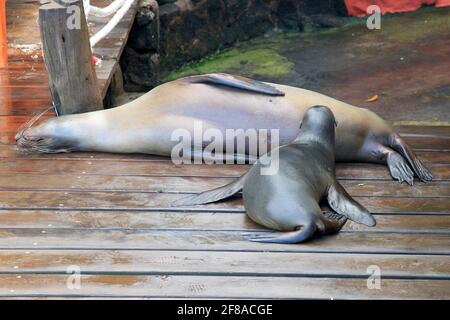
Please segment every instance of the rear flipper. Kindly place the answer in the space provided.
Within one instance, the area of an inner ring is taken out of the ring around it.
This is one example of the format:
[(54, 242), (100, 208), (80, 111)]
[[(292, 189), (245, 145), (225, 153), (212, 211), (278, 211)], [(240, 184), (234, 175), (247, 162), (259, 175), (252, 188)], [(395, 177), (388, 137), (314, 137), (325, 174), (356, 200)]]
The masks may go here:
[(324, 234), (333, 234), (339, 232), (345, 224), (347, 220), (347, 217), (338, 213), (337, 213), (327, 205), (323, 204), (322, 203), (321, 207), (323, 214), (323, 218), (322, 216), (321, 221), (323, 224), (322, 228), (320, 227), (319, 227), (320, 232)]
[(285, 232), (272, 232), (253, 234), (245, 234), (244, 236), (247, 240), (255, 242), (270, 243), (288, 244), (292, 244), (302, 242), (312, 237), (317, 229), (315, 223), (310, 224), (305, 226), (300, 226), (297, 231)]
[(363, 224), (369, 226), (375, 226), (376, 222), (375, 220), (369, 211), (351, 197), (341, 185), (336, 181), (331, 185), (329, 186), (327, 198), (328, 198), (328, 202), (331, 208), (338, 213), (347, 217), (351, 220), (355, 222)]
[(377, 156), (384, 161), (385, 161), (392, 177), (397, 180), (401, 183), (405, 181), (409, 184), (413, 186), (414, 173), (404, 158), (400, 154), (388, 147), (382, 145), (378, 145)]
[(410, 185), (413, 185), (414, 176), (414, 172), (410, 168), (402, 156), (395, 151), (391, 150), (392, 151), (388, 151), (387, 158), (387, 163), (391, 176), (396, 179), (401, 183), (405, 181)]
[(430, 172), (422, 163), (407, 144), (400, 138), (398, 134), (395, 133), (390, 136), (389, 141), (389, 146), (401, 154), (408, 162), (412, 168), (419, 179), (424, 182), (426, 181), (430, 181), (434, 178)]
[(238, 179), (224, 186), (214, 189), (203, 192), (202, 193), (187, 197), (175, 201), (170, 205), (175, 206), (183, 206), (203, 204), (214, 202), (227, 198), (237, 193), (242, 190), (245, 181), (246, 173)]

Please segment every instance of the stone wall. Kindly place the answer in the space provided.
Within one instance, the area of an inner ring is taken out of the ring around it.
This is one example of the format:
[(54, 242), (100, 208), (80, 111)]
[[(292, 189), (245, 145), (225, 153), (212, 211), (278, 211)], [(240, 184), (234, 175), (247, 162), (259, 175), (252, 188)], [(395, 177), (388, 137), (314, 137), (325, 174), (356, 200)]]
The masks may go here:
[(178, 67), (190, 61), (197, 60), (216, 51), (230, 46), (238, 41), (247, 40), (271, 30), (276, 29), (286, 31), (300, 31), (313, 29), (319, 27), (327, 27), (334, 26), (340, 23), (338, 17), (346, 14), (342, 0), (158, 0), (141, 0), (141, 7), (137, 15), (135, 24), (121, 61), (124, 77), (125, 89), (129, 91), (139, 91), (151, 89), (158, 83), (161, 69), (168, 70)]

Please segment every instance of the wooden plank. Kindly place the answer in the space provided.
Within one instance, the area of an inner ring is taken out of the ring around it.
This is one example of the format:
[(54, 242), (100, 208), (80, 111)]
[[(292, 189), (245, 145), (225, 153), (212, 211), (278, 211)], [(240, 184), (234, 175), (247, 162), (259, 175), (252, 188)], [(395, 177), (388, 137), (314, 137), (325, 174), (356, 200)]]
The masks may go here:
[(433, 135), (407, 135), (409, 136), (404, 136), (404, 140), (410, 145), (417, 149), (424, 150), (428, 149), (445, 150), (450, 150), (450, 135), (445, 137), (441, 136)]
[(418, 125), (414, 126), (410, 125), (411, 126), (394, 126), (396, 132), (400, 133), (402, 136), (415, 135), (431, 135), (445, 137), (449, 137), (450, 135), (450, 126), (440, 126), (436, 125), (432, 126), (428, 125), (429, 126), (423, 125)]
[[(93, 49), (93, 54), (103, 59), (102, 63), (95, 68), (99, 79), (99, 85), (103, 98), (105, 97), (114, 74), (116, 71), (122, 54), (128, 39), (129, 34), (131, 30), (137, 10), (137, 5), (135, 2), (123, 18), (107, 37), (100, 41)], [(89, 24), (92, 34), (94, 34), (104, 26), (110, 20), (108, 19), (91, 16), (89, 20)]]
[(49, 99), (48, 90), (43, 90), (42, 87), (27, 87), (25, 88), (21, 88), (24, 90), (11, 90), (8, 95), (7, 97), (6, 97), (2, 95), (2, 101), (8, 100), (21, 99), (29, 99), (33, 100), (40, 99)]
[(39, 31), (36, 22), (38, 18), (39, 1), (7, 1), (7, 7), (8, 41), (11, 46), (26, 45), (32, 45), (34, 50), (30, 53), (25, 54), (19, 50), (15, 50), (11, 51), (13, 52), (12, 61), (16, 60), (20, 61), (16, 55), (18, 51), (19, 56), (27, 61), (31, 61), (31, 55), (40, 54), (40, 42)]
[(33, 71), (44, 71), (46, 70), (44, 65), (41, 61), (37, 60), (29, 60), (31, 61), (25, 60), (23, 60), (19, 61), (15, 60), (9, 62), (7, 70), (16, 71), (26, 71), (24, 70)]
[[(0, 191), (80, 191), (93, 192), (97, 191), (116, 192), (182, 193), (200, 192), (222, 186), (236, 179), (234, 178), (194, 177), (170, 177), (134, 176), (88, 175), (64, 175), (63, 179), (61, 175), (45, 174), (44, 178), (42, 174), (25, 173), (18, 173), (14, 174), (0, 174)], [(381, 181), (371, 180), (367, 181), (355, 180), (341, 180), (342, 184), (352, 196), (359, 196), (380, 197), (384, 196), (393, 197), (415, 197), (419, 198), (432, 197), (450, 197), (450, 181), (442, 181), (423, 183), (417, 183), (412, 186), (394, 181)], [(45, 178), (45, 184), (41, 183)]]
[(449, 159), (450, 153), (449, 151), (441, 150), (417, 150), (416, 148), (415, 152), (419, 159), (425, 163), (429, 162), (444, 163), (449, 163)]
[[(186, 210), (191, 211), (211, 211), (240, 212), (244, 210), (241, 198), (231, 198), (227, 201), (197, 206), (172, 208), (171, 204), (176, 200), (186, 196), (185, 194), (150, 193), (124, 192), (71, 192), (27, 191), (0, 191), (0, 209), (48, 209), (53, 210), (57, 209), (84, 210), (142, 210), (159, 211), (163, 210), (176, 211)], [(353, 197), (373, 213), (394, 213), (449, 214), (450, 198), (423, 198)]]
[[(350, 164), (342, 164), (340, 163), (336, 165), (336, 175), (338, 179), (344, 179), (377, 180), (393, 180), (389, 173), (387, 166), (383, 165), (367, 164), (354, 163)], [(440, 180), (450, 180), (450, 166), (447, 164), (427, 164), (427, 168), (432, 172), (433, 176), (433, 180), (439, 181)]]
[[(18, 159), (13, 162), (4, 159), (0, 159), (0, 174), (17, 173), (63, 174), (68, 174), (117, 175), (165, 176), (196, 177), (238, 177), (245, 173), (249, 167), (248, 165), (227, 165), (223, 164), (217, 165), (175, 165), (170, 162), (135, 162), (132, 166), (116, 161), (103, 161), (105, 162), (70, 160), (63, 161), (53, 160), (43, 161), (32, 159)], [(374, 164), (347, 164), (339, 163), (336, 167), (336, 174), (339, 179), (364, 180), (392, 180), (390, 175), (386, 166)], [(429, 164), (428, 166), (433, 174), (435, 180), (450, 180), (450, 165), (446, 164)]]
[[(89, 41), (89, 33), (82, 0), (71, 3), (72, 7), (78, 7), (78, 20), (79, 26), (75, 26), (76, 22), (69, 20), (75, 12), (68, 13), (67, 8), (54, 2), (42, 5), (39, 10), (39, 23), (45, 61), (49, 76), (49, 82), (53, 100), (60, 115), (79, 113), (103, 109), (102, 96), (97, 84), (97, 77), (92, 62), (92, 53)], [(73, 24), (74, 28), (69, 28), (69, 21)]]
[(0, 68), (6, 67), (8, 63), (8, 55), (7, 40), (6, 19), (6, 1), (4, 0), (0, 0)]
[[(208, 230), (227, 231), (268, 230), (256, 224), (243, 213), (211, 212), (187, 212), (165, 211), (144, 212), (122, 211), (78, 211), (22, 210), (16, 211), (0, 210), (0, 228), (37, 228), (42, 230), (53, 229), (116, 229), (157, 230)], [(376, 227), (368, 227), (348, 220), (342, 231), (355, 232), (392, 232), (415, 233), (450, 233), (450, 215), (411, 215), (375, 215), (377, 222)]]
[[(26, 116), (31, 119), (30, 115), (34, 114), (37, 109), (43, 111), (47, 109), (51, 106), (50, 100), (46, 99), (27, 100), (17, 99), (11, 99), (0, 105), (0, 116), (10, 115), (17, 116)], [(13, 128), (17, 128), (24, 124), (24, 122), (20, 122), (13, 126), (8, 128), (9, 132), (2, 131), (2, 133), (5, 138), (10, 138), (11, 143), (15, 142), (13, 139), (16, 132)]]
[(342, 180), (341, 183), (350, 194), (354, 196), (370, 196), (381, 197), (385, 196), (390, 197), (415, 197), (419, 198), (426, 197), (450, 197), (450, 182), (438, 182), (416, 183), (412, 186), (405, 184), (401, 184), (395, 181), (380, 181), (372, 180), (367, 182), (347, 180)]
[[(45, 160), (49, 159), (58, 160), (83, 160), (87, 159), (92, 160), (111, 160), (124, 162), (147, 161), (160, 161), (171, 162), (170, 158), (166, 157), (143, 154), (119, 154), (95, 152), (77, 152), (54, 154), (25, 154), (18, 152), (16, 146), (11, 144), (0, 144), (0, 158), (7, 158), (38, 159)], [(416, 153), (424, 163), (450, 164), (450, 152), (442, 151), (420, 151)], [(7, 127), (5, 124), (5, 117), (0, 117), (0, 131), (2, 131), (2, 122), (4, 127), (3, 131), (10, 130), (12, 136), (17, 130), (17, 128), (29, 117), (15, 117), (17, 120), (11, 120), (11, 128)], [(13, 123), (15, 128), (12, 128)]]
[(359, 299), (450, 299), (450, 280), (409, 280), (383, 279), (380, 290), (368, 289), (366, 278), (360, 279), (284, 277), (186, 276), (173, 276), (169, 275), (153, 276), (129, 275), (81, 275), (81, 288), (77, 290), (71, 290), (67, 287), (68, 275), (23, 275), (19, 278), (14, 274), (11, 275), (0, 275), (0, 295), (4, 297), (35, 296), (61, 296), (133, 297), (160, 297), (183, 298), (187, 297), (208, 298), (284, 298)]
[(105, 97), (111, 82), (113, 76), (116, 71), (118, 66), (118, 62), (114, 59), (109, 59), (111, 60), (103, 60), (100, 65), (96, 67), (96, 69), (98, 80), (98, 84), (103, 98)]
[[(112, 77), (124, 48), (136, 14), (137, 8), (135, 3), (115, 29), (102, 41), (94, 49), (94, 53), (105, 60), (96, 68), (98, 75), (98, 83), (103, 97), (105, 96)], [(34, 44), (39, 50), (40, 44), (39, 33), (34, 23), (37, 19), (38, 6), (38, 2), (34, 4), (23, 3), (19, 4), (14, 3), (8, 4), (11, 27), (10, 39), (17, 45), (24, 44)], [(22, 53), (20, 57), (14, 57), (13, 61), (15, 70), (22, 70), (34, 61)], [(90, 28), (92, 33), (96, 32), (108, 22), (110, 18), (98, 18), (91, 16)], [(40, 55), (40, 51), (35, 51), (38, 56), (38, 61), (41, 65), (35, 63), (37, 70), (42, 71), (43, 62)], [(104, 1), (90, 1), (94, 5), (106, 6), (108, 3)], [(48, 78), (46, 73), (41, 76), (41, 84), (43, 78)], [(14, 139), (10, 138), (6, 141), (12, 143)], [(27, 114), (15, 111), (15, 114)], [(21, 53), (16, 50), (15, 54), (19, 55)], [(34, 24), (29, 24), (31, 20)], [(10, 85), (16, 85), (14, 82)], [(16, 63), (21, 61), (21, 64)]]
[(66, 274), (67, 266), (77, 265), (84, 274), (100, 273), (117, 274), (144, 274), (148, 275), (167, 274), (190, 274), (240, 276), (295, 276), (360, 277), (367, 278), (367, 267), (374, 265), (380, 266), (382, 278), (414, 278), (423, 279), (450, 278), (450, 256), (412, 255), (385, 255), (317, 253), (246, 252), (194, 251), (148, 251), (74, 250), (1, 250), (0, 255), (0, 273), (13, 273), (17, 274), (38, 273)]
[[(243, 212), (242, 199), (237, 197), (221, 202), (189, 207), (171, 207), (171, 203), (187, 195), (185, 194), (150, 193), (144, 192), (95, 192), (73, 191), (0, 191), (0, 208), (7, 209), (49, 209), (92, 210), (154, 210), (177, 210), (199, 211), (218, 210), (228, 212)], [(394, 213), (449, 214), (450, 199), (437, 197), (417, 198), (406, 197), (402, 198), (396, 197), (364, 197), (357, 196), (353, 197), (373, 213)]]
[(14, 229), (0, 229), (0, 249), (50, 249), (71, 250), (75, 249), (118, 250), (124, 249), (145, 250), (231, 251), (292, 252), (318, 252), (400, 254), (427, 254), (450, 255), (450, 237), (446, 234), (425, 234), (401, 233), (342, 232), (338, 234), (318, 237), (311, 241), (294, 245), (284, 244), (265, 244), (248, 241), (243, 236), (242, 231), (233, 231), (147, 230), (113, 229), (109, 230), (95, 229), (28, 229), (12, 228)]
[(399, 132), (404, 140), (409, 144), (413, 146), (417, 149), (431, 149), (446, 150), (450, 150), (450, 126), (401, 126), (395, 128), (397, 132)]

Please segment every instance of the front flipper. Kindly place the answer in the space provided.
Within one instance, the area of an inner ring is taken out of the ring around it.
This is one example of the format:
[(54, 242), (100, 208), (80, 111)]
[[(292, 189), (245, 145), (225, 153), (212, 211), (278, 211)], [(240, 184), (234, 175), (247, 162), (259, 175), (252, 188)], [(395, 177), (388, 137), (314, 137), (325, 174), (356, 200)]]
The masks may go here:
[(285, 93), (270, 85), (265, 83), (244, 77), (231, 75), (223, 73), (214, 73), (210, 74), (191, 76), (186, 78), (189, 82), (194, 83), (203, 83), (215, 85), (221, 85), (234, 88), (258, 93), (275, 96), (284, 96)]
[(368, 226), (375, 226), (376, 222), (372, 215), (371, 215), (369, 211), (351, 197), (339, 183), (336, 180), (335, 183), (330, 186), (328, 190), (328, 202), (331, 208), (338, 213), (343, 215), (355, 222), (364, 224)]
[(204, 204), (214, 202), (227, 198), (233, 195), (242, 190), (245, 181), (246, 173), (238, 179), (228, 184), (221, 187), (203, 192), (202, 193), (187, 197), (175, 201), (170, 205), (175, 206), (182, 206)]
[(302, 242), (312, 237), (316, 230), (316, 225), (313, 223), (305, 226), (301, 226), (298, 230), (289, 232), (269, 232), (254, 234), (245, 234), (244, 237), (248, 240), (254, 242), (272, 243), (289, 244), (297, 243)]

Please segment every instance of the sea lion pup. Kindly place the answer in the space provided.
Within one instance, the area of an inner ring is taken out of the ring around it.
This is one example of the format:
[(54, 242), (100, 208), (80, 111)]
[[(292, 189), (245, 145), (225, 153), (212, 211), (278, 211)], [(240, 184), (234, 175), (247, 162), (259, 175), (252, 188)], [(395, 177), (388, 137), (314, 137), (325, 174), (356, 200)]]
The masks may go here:
[[(179, 142), (172, 139), (172, 135), (176, 129), (184, 128), (194, 136), (195, 123), (201, 122), (204, 130), (217, 128), (225, 137), (227, 129), (238, 130), (236, 137), (223, 142), (227, 145), (236, 145), (236, 141), (246, 137), (246, 129), (266, 130), (279, 129), (280, 145), (287, 144), (295, 139), (299, 131), (298, 125), (307, 109), (314, 105), (326, 105), (331, 109), (340, 125), (336, 132), (336, 160), (348, 162), (371, 162), (387, 164), (391, 174), (395, 179), (413, 184), (414, 172), (421, 181), (431, 180), (432, 176), (406, 144), (385, 121), (371, 111), (356, 107), (315, 92), (289, 86), (260, 82), (246, 78), (223, 74), (207, 74), (183, 78), (160, 85), (141, 97), (122, 106), (110, 109), (50, 119), (35, 126), (27, 126), (17, 134), (16, 139), (19, 149), (28, 152), (45, 152), (94, 151), (120, 153), (143, 153), (166, 156), (171, 156), (172, 150)], [(255, 160), (258, 155), (246, 150), (242, 156), (248, 155)], [(200, 152), (193, 156), (199, 158), (204, 155)], [(269, 140), (268, 149), (272, 147)], [(230, 150), (224, 146), (223, 150)]]
[[(278, 158), (268, 159), (269, 155), (264, 155), (253, 165), (249, 171), (236, 181), (224, 186), (176, 201), (173, 206), (201, 204), (217, 201), (228, 197), (238, 192), (242, 189), (244, 206), (249, 217), (255, 222), (264, 226), (282, 232), (268, 233), (247, 236), (249, 240), (258, 242), (295, 243), (304, 241), (312, 237), (316, 233), (326, 234), (338, 232), (342, 227), (348, 218), (356, 222), (371, 226), (375, 226), (375, 221), (371, 214), (348, 194), (335, 178), (335, 121), (333, 113), (325, 106), (315, 106), (308, 109), (302, 122), (299, 134), (295, 140), (289, 144), (278, 148)], [(271, 175), (264, 175), (262, 169), (270, 162), (266, 160), (279, 161), (278, 171)], [(333, 212), (322, 213), (319, 203), (326, 199)]]

